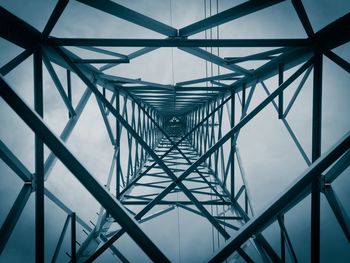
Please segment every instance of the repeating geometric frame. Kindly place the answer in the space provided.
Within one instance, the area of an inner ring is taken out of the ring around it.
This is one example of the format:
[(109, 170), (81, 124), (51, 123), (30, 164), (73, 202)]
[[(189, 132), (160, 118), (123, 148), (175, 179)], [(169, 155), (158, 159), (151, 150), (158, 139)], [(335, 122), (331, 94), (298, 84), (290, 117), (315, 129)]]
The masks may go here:
[[(287, 252), (293, 262), (299, 261), (284, 222), (284, 214), (311, 193), (311, 262), (320, 262), (320, 194), (325, 195), (348, 241), (350, 242), (350, 224), (348, 216), (332, 187), (332, 182), (350, 165), (350, 132), (346, 133), (330, 150), (321, 156), (322, 73), (323, 55), (350, 73), (350, 64), (331, 50), (350, 41), (350, 12), (315, 33), (300, 0), (291, 1), (308, 37), (303, 39), (190, 39), (192, 35), (283, 2), (279, 0), (264, 1), (251, 0), (179, 29), (174, 28), (109, 0), (77, 0), (81, 3), (164, 35), (166, 39), (103, 39), (57, 38), (49, 35), (70, 1), (59, 0), (42, 33), (0, 6), (0, 36), (25, 49), (22, 53), (0, 68), (0, 93), (2, 98), (35, 133), (35, 172), (31, 173), (1, 140), (0, 157), (25, 183), (0, 229), (0, 254), (4, 249), (31, 193), (35, 191), (36, 261), (44, 262), (44, 195), (68, 214), (52, 260), (56, 262), (66, 231), (71, 220), (71, 262), (92, 262), (108, 249), (121, 261), (128, 262), (126, 258), (113, 244), (126, 232), (152, 261), (168, 262), (167, 252), (161, 250), (141, 229), (140, 224), (179, 207), (205, 218), (226, 241), (208, 261), (221, 262), (234, 255), (248, 262), (254, 261), (247, 246), (252, 245), (263, 262), (286, 262)], [(242, 128), (271, 103), (275, 109), (278, 117), (286, 128), (308, 168), (284, 193), (259, 214), (255, 215), (250, 202), (250, 194), (236, 141)], [(106, 74), (105, 70), (122, 63), (130, 63), (134, 59), (162, 47), (175, 47), (219, 66), (229, 69), (232, 73), (191, 80), (173, 85), (167, 85)], [(114, 152), (107, 182), (102, 186), (65, 145), (91, 95), (95, 96)], [(60, 160), (102, 206), (93, 229), (45, 187), (45, 182), (54, 168), (56, 158)], [(311, 72), (313, 76), (312, 126), (312, 156), (308, 156), (287, 120), (288, 114)], [(50, 130), (43, 120), (43, 63), (68, 110), (69, 118), (59, 138)], [(30, 56), (33, 56), (34, 82), (34, 109), (28, 106), (6, 81), (4, 77)], [(269, 47), (273, 49), (243, 57), (222, 58), (207, 51), (202, 47)], [(281, 255), (274, 250), (261, 232), (276, 221), (280, 227)], [(71, 74), (76, 74), (87, 87), (76, 106), (72, 102)], [(82, 59), (66, 48), (73, 46), (114, 57), (110, 59)], [(249, 110), (251, 99), (258, 85), (268, 96), (254, 108)], [(141, 47), (141, 49), (128, 55), (112, 52), (102, 47)], [(76, 249), (76, 222), (87, 231), (87, 239)], [(52, 63), (67, 70), (67, 91), (63, 86)], [(298, 80), (298, 86), (288, 105), (283, 95), (285, 89)], [(244, 69), (238, 62), (264, 60), (264, 64), (256, 69)], [(278, 86), (271, 92), (264, 81), (273, 76), (278, 76)], [(284, 79), (284, 72), (294, 67), (298, 68), (289, 78)], [(51, 150), (49, 157), (44, 159), (44, 144)], [(126, 164), (121, 166), (121, 152), (126, 153)], [(111, 230), (111, 225), (115, 222), (121, 227), (117, 230)], [(122, 149), (121, 140), (127, 141), (127, 149)], [(209, 210), (213, 206), (220, 207), (216, 213)], [(213, 85), (200, 86), (194, 84), (209, 82)], [(98, 63), (106, 64), (98, 69), (92, 65)], [(116, 189), (111, 189), (111, 180), (115, 180)], [(228, 119), (230, 129), (224, 129)], [(238, 162), (239, 172), (234, 167)]]

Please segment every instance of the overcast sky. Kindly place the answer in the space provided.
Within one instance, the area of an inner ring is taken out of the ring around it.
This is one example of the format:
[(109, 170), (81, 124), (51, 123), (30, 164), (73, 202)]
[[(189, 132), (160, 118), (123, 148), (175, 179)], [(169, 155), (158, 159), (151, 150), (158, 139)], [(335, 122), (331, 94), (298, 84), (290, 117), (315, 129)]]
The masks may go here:
[[(273, 107), (269, 105), (241, 131), (238, 144), (245, 170), (255, 212), (261, 211), (298, 177), (307, 167)], [(207, 221), (182, 210), (176, 209), (161, 217), (142, 225), (143, 229), (173, 262), (203, 262), (213, 253), (211, 228)], [(134, 60), (130, 64), (117, 66), (106, 73), (123, 77), (136, 78), (166, 84), (204, 77), (206, 73), (206, 66), (204, 61), (180, 50), (169, 48), (162, 48)], [(71, 0), (51, 35), (60, 37), (164, 38), (159, 34), (83, 5)], [(70, 149), (101, 183), (105, 183), (113, 155), (113, 148), (110, 143), (95, 99), (92, 95), (67, 144)], [(282, 3), (243, 18), (227, 23), (212, 31), (214, 39), (219, 34), (220, 38), (302, 38), (307, 37), (289, 0)], [(328, 149), (350, 129), (350, 103), (349, 74), (324, 57), (323, 73), (322, 153)], [(154, 1), (139, 0), (117, 2), (178, 29), (205, 17), (205, 12), (203, 0)], [(87, 222), (96, 221), (99, 205), (61, 163), (57, 162), (45, 186), (55, 194)], [(34, 134), (0, 98), (0, 138), (18, 157), (30, 171), (34, 171)], [(0, 262), (34, 262), (34, 195), (32, 195), (1, 257)], [(321, 238), (322, 262), (348, 262), (350, 257), (349, 246), (326, 201), (322, 196)], [(311, 156), (312, 71), (287, 119), (307, 153)], [(310, 197), (286, 215), (286, 224), (300, 261), (308, 262), (310, 222)], [(56, 3), (52, 0), (0, 0), (0, 5), (42, 31)], [(350, 2), (346, 0), (303, 0), (304, 5), (314, 30), (316, 31), (350, 11)], [(60, 134), (67, 120), (67, 111), (52, 81), (44, 68), (44, 120), (56, 134)], [(0, 188), (0, 224), (4, 220), (22, 186), (22, 181), (0, 160), (1, 181)], [(29, 105), (33, 106), (32, 56), (5, 77), (9, 84)], [(46, 238), (46, 260), (50, 260), (66, 215), (47, 199), (45, 206)], [(145, 262), (145, 255), (129, 238), (123, 238), (115, 244), (131, 262)], [(334, 182), (333, 186), (346, 209), (350, 214), (349, 168)], [(0, 38), (0, 67), (22, 51), (19, 47)], [(251, 54), (268, 49), (222, 48), (213, 52), (224, 58)], [(218, 0), (218, 11), (216, 1), (212, 1), (212, 15), (245, 1)], [(85, 88), (83, 83), (73, 76), (73, 104), (76, 105)], [(263, 233), (279, 252), (279, 235), (272, 226)], [(259, 83), (252, 100), (250, 111), (267, 96)], [(350, 45), (348, 43), (332, 51), (350, 62)], [(63, 252), (70, 252), (68, 234), (58, 261), (67, 262), (68, 258)], [(287, 101), (291, 98), (301, 77), (286, 90), (285, 97)], [(264, 82), (272, 92), (277, 86), (277, 78), (272, 78)], [(108, 251), (100, 258), (99, 262), (111, 262), (115, 259)], [(65, 70), (55, 65), (56, 70), (65, 87)], [(214, 67), (208, 74), (229, 73), (228, 69)], [(129, 54), (138, 48), (112, 48), (117, 52)], [(78, 241), (82, 243), (86, 236), (78, 225)], [(93, 53), (71, 48), (81, 56), (92, 56)], [(226, 109), (224, 115), (224, 131), (228, 130), (229, 125)], [(255, 68), (262, 63), (249, 63), (241, 65)], [(285, 72), (285, 79), (294, 72), (296, 68)], [(193, 38), (204, 38), (204, 32), (193, 36)], [(177, 217), (182, 224), (178, 232)], [(128, 146), (124, 139), (121, 148)], [(180, 232), (180, 250), (178, 238)]]

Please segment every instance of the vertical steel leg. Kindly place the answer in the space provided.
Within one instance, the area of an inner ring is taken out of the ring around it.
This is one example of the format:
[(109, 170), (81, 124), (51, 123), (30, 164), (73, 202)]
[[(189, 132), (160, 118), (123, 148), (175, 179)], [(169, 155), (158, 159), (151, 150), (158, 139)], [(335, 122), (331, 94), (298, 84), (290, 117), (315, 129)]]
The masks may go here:
[[(117, 198), (119, 198), (120, 190), (120, 169), (121, 171), (120, 162), (120, 138), (121, 132), (118, 120), (116, 118), (116, 138), (115, 147), (117, 148), (117, 152), (115, 157), (116, 159), (116, 194)], [(120, 100), (119, 91), (116, 90), (116, 108), (118, 115), (120, 112)]]
[[(320, 157), (321, 153), (321, 134), (322, 100), (322, 53), (318, 50), (316, 50), (315, 55), (314, 67), (313, 104), (312, 131), (312, 160), (313, 162)], [(320, 262), (320, 192), (321, 188), (320, 177), (318, 177), (312, 182), (311, 203), (311, 262)]]
[[(37, 136), (35, 136), (35, 174), (36, 178), (35, 183), (35, 188), (36, 192), (35, 199), (35, 221), (36, 237), (35, 241), (36, 253), (36, 262), (44, 262), (44, 146), (42, 140)], [(38, 49), (34, 54), (34, 107), (36, 112), (43, 118), (43, 87), (42, 64), (42, 50)]]
[(76, 214), (73, 212), (71, 215), (71, 261), (72, 263), (76, 263), (77, 262), (76, 251)]
[[(231, 139), (231, 181), (231, 200), (234, 200), (235, 196), (235, 160), (234, 156), (235, 148), (235, 139), (233, 136)], [(235, 123), (235, 96), (234, 92), (232, 92), (231, 105), (231, 112), (230, 125), (231, 129), (234, 127)]]
[[(72, 97), (71, 82), (71, 71), (69, 70), (67, 70), (67, 93), (68, 99), (70, 102), (71, 104), (72, 102)], [(73, 117), (72, 116), (72, 115), (69, 111), (69, 118)]]
[[(284, 99), (283, 98), (283, 92), (282, 90), (278, 97), (278, 117), (279, 119), (283, 119), (283, 114), (284, 110), (283, 103)], [(279, 64), (278, 69), (278, 74), (279, 72), (278, 79), (278, 85), (280, 86), (283, 82), (283, 70), (284, 72), (283, 65), (281, 64)]]

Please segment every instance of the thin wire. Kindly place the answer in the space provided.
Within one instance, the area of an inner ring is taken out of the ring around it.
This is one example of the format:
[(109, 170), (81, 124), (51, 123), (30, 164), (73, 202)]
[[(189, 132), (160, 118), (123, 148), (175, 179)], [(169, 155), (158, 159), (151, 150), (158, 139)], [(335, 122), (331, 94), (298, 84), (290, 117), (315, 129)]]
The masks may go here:
[[(209, 0), (210, 2), (210, 11), (209, 15), (211, 18), (212, 14), (212, 2), (213, 1)], [(213, 38), (213, 35), (212, 26), (210, 29), (210, 40), (214, 39)], [(213, 63), (212, 61), (210, 65), (211, 73), (211, 78), (213, 75)], [(210, 47), (210, 53), (213, 54), (213, 47)], [(213, 87), (213, 83), (211, 83), (212, 88)]]
[[(207, 18), (207, 9), (206, 0), (204, 0), (204, 17)], [(209, 61), (205, 60), (206, 76), (207, 79), (208, 77), (208, 62)], [(205, 30), (205, 39), (207, 39), (207, 30)], [(206, 81), (206, 87), (208, 87), (208, 81)], [(208, 47), (205, 47), (205, 50), (208, 51)]]
[[(217, 7), (217, 15), (219, 12), (219, 0), (216, 1)], [(217, 39), (218, 39), (220, 38), (219, 33), (219, 24), (217, 27)], [(220, 56), (220, 47), (217, 47), (217, 54), (219, 58)], [(217, 68), (218, 72), (218, 75), (220, 75), (220, 67), (218, 64)], [(220, 83), (220, 80), (219, 81)]]
[[(175, 48), (171, 47), (171, 62), (172, 78), (172, 84), (174, 87), (174, 81), (175, 83), (174, 78), (175, 80), (174, 73), (174, 49)], [(170, 5), (170, 22), (171, 26), (173, 26), (173, 22), (172, 7), (172, 0), (169, 1)], [(174, 92), (174, 103), (173, 101), (174, 107), (174, 117), (176, 114), (176, 95)]]

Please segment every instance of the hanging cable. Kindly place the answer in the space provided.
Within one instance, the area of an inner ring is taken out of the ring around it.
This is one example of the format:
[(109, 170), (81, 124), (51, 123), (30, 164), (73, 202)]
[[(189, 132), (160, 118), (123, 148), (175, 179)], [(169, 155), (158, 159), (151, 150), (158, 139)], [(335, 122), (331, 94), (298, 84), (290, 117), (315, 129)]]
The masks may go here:
[[(206, 0), (204, 0), (204, 18), (207, 18), (207, 11)], [(209, 61), (205, 60), (205, 66), (206, 74), (206, 78), (208, 78), (208, 62)], [(205, 32), (205, 39), (207, 39), (207, 30), (203, 31)], [(206, 87), (208, 87), (208, 81), (206, 81)], [(205, 47), (205, 50), (208, 51), (208, 47)]]
[[(210, 2), (209, 16), (211, 17), (212, 15), (212, 0), (209, 0)], [(213, 63), (212, 61), (210, 65), (211, 73), (211, 77), (213, 77)], [(213, 31), (211, 26), (210, 31), (210, 40), (214, 39), (213, 38)], [(211, 45), (210, 49), (210, 53), (213, 54), (213, 48)], [(213, 83), (211, 83), (212, 88), (213, 87)]]
[[(174, 79), (174, 49), (175, 48), (171, 47), (171, 62), (172, 80), (172, 85), (173, 87), (175, 82)], [(173, 22), (172, 7), (172, 0), (169, 1), (170, 7), (170, 25), (173, 26)], [(176, 114), (176, 93), (174, 88), (174, 96), (173, 94), (174, 99), (173, 101), (174, 107), (173, 111), (174, 117)]]
[[(217, 32), (217, 39), (218, 41), (220, 37), (219, 34), (219, 24), (216, 28)], [(219, 0), (216, 0), (217, 14), (219, 13)], [(217, 47), (217, 54), (219, 58), (220, 56), (220, 47)], [(217, 68), (218, 74), (216, 75), (220, 75), (220, 67), (218, 64)], [(220, 80), (219, 81), (220, 83)]]
[[(219, 0), (216, 0), (216, 14), (218, 14), (219, 10)], [(218, 230), (217, 233), (217, 238), (218, 244), (218, 248), (220, 248), (220, 236)], [(219, 26), (217, 26), (216, 29), (216, 38), (219, 39)], [(220, 70), (220, 66), (218, 64), (217, 66), (217, 72), (218, 70), (217, 74), (219, 75)], [(216, 210), (217, 216), (219, 215), (218, 206), (217, 204), (216, 206)], [(219, 47), (217, 47), (217, 53), (218, 57), (220, 56), (219, 49)], [(218, 157), (219, 159), (219, 155), (218, 153)]]

